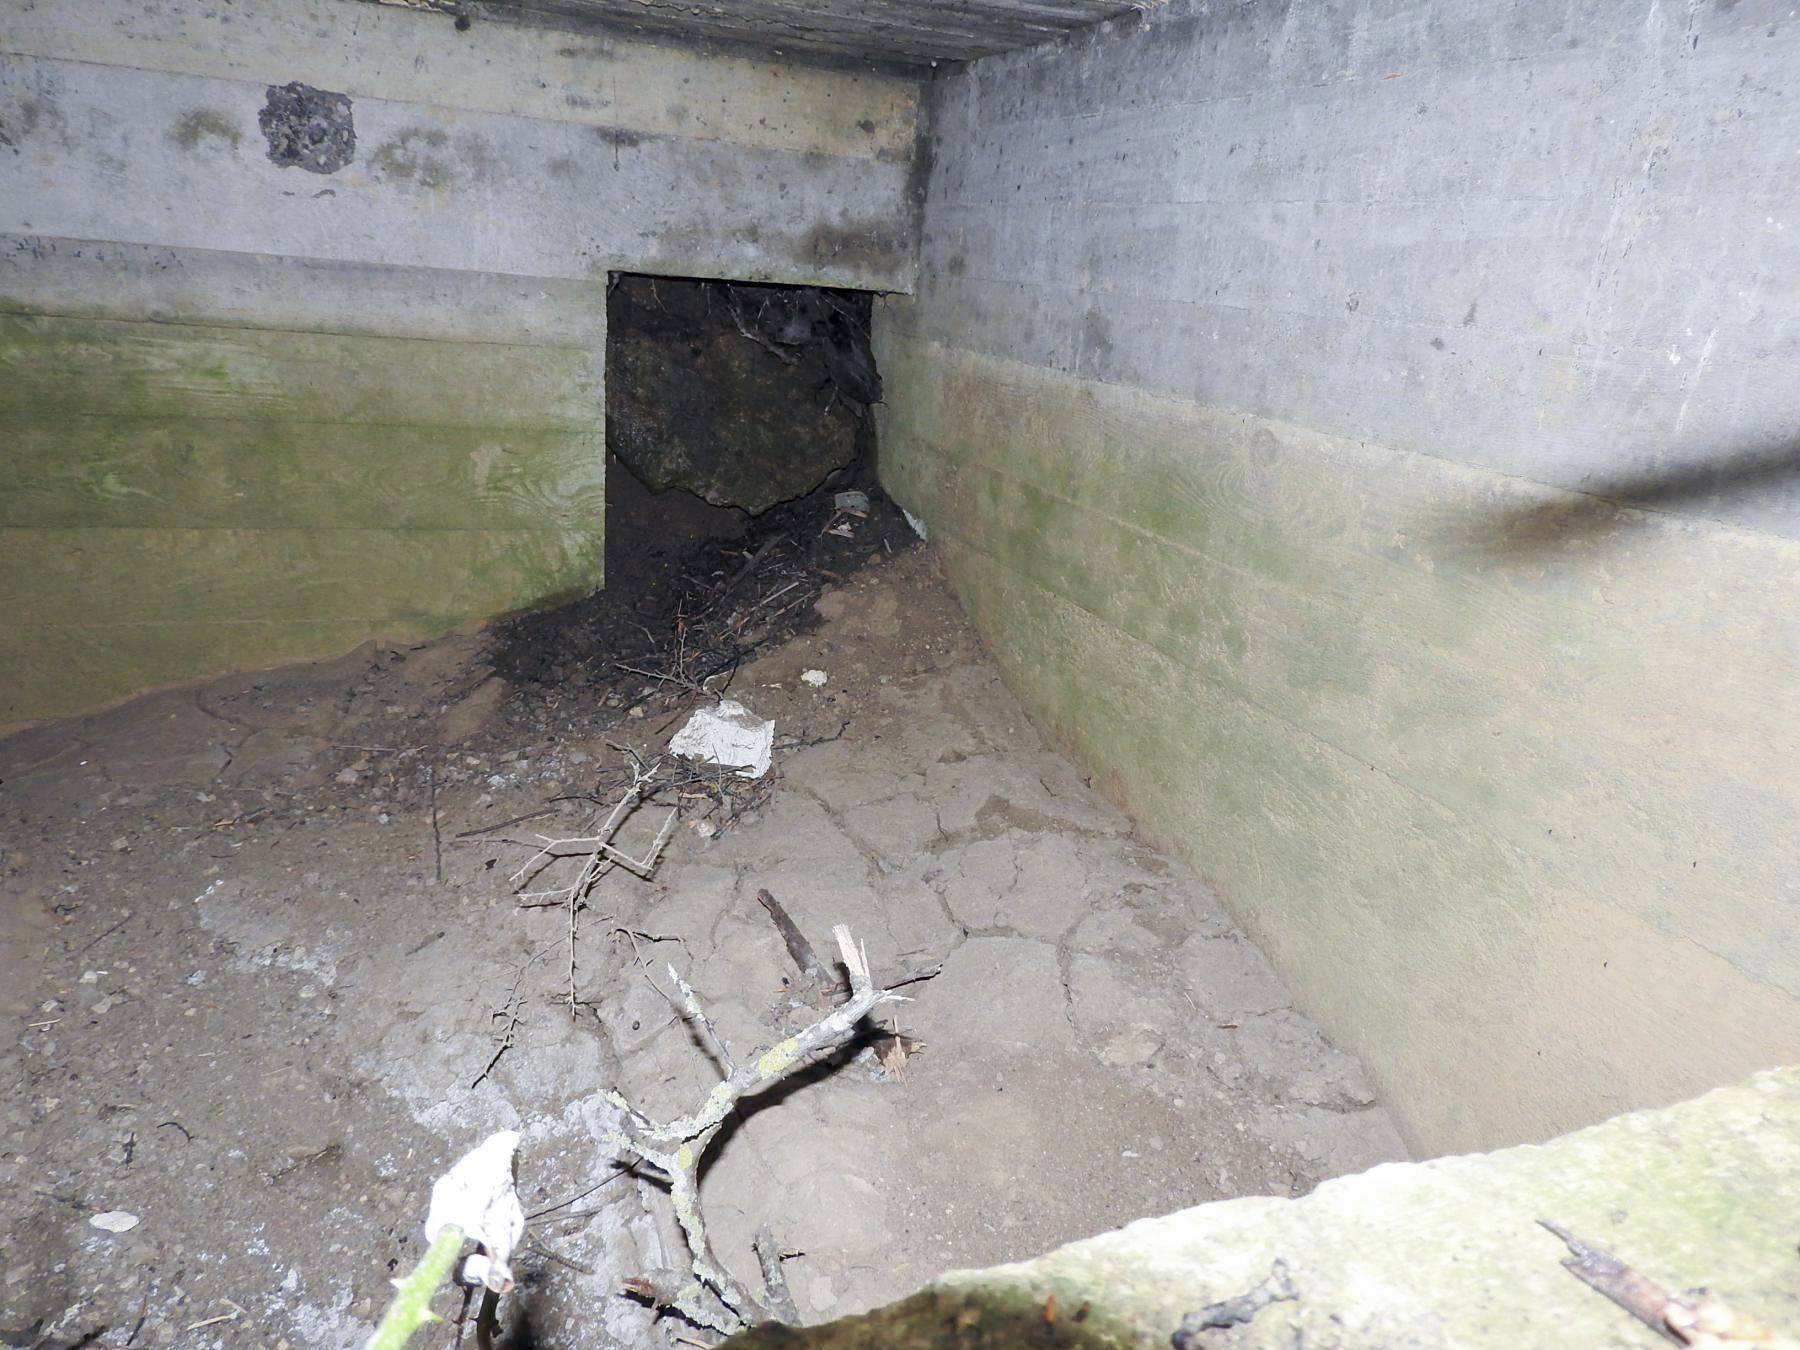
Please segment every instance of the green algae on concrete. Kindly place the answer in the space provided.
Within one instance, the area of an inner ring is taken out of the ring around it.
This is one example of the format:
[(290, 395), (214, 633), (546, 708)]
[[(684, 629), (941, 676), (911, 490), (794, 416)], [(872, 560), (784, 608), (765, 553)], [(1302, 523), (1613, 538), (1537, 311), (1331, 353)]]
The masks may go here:
[(1315, 1018), (1369, 1066), (1414, 1148), (1438, 1152), (1548, 1136), (1635, 1106), (1667, 1103), (1790, 1056), (1800, 1037), (1800, 947), (1792, 940), (1790, 823), (1800, 812), (1788, 727), (1800, 724), (1784, 625), (1800, 555), (1795, 542), (1616, 508), (1610, 535), (1564, 547), (1514, 537), (1564, 494), (1473, 468), (956, 349), (907, 332), (905, 302), (887, 301), (876, 330), (888, 401), (877, 409), (883, 482), (930, 530), (956, 588), (1034, 717), (1161, 843), (1181, 851), (1219, 889)]
[[(0, 465), (0, 598), (11, 620), (0, 642), (0, 728), (91, 710), (147, 689), (236, 669), (333, 656), (371, 637), (405, 642), (466, 630), (504, 614), (574, 598), (600, 585), (604, 535), (603, 317), (598, 287), (562, 283), (521, 299), (486, 279), (415, 273), (416, 306), (396, 317), (345, 315), (361, 332), (313, 328), (325, 298), (345, 299), (360, 276), (400, 295), (397, 271), (299, 263), (249, 271), (240, 260), (184, 250), (55, 255), (75, 315), (55, 312), (56, 296), (38, 296), (35, 311), (0, 313), (0, 439), (10, 451)], [(193, 312), (210, 279), (234, 308), (213, 322)], [(131, 304), (180, 302), (181, 322), (127, 312)], [(123, 310), (112, 318), (95, 312), (102, 296), (117, 292)], [(192, 293), (165, 294), (171, 268), (190, 280)], [(525, 317), (496, 316), (497, 292)], [(532, 305), (550, 340), (529, 337)]]
[[(1800, 1334), (1800, 1221), (1792, 1205), (1800, 1169), (1800, 1069), (1786, 1067), (1670, 1108), (1624, 1116), (1544, 1145), (1417, 1163), (1394, 1163), (1330, 1181), (1300, 1199), (1260, 1197), (1218, 1202), (1135, 1223), (1016, 1265), (947, 1274), (920, 1295), (867, 1315), (811, 1329), (765, 1329), (730, 1343), (763, 1347), (915, 1347), (1103, 1345), (1165, 1350), (1186, 1313), (1251, 1291), (1282, 1260), (1300, 1298), (1267, 1306), (1249, 1323), (1198, 1342), (1246, 1350), (1490, 1350), (1536, 1347), (1653, 1347), (1670, 1343), (1563, 1269), (1567, 1247), (1539, 1224), (1547, 1219), (1625, 1262), (1672, 1293), (1703, 1286), (1777, 1334), (1767, 1345), (1793, 1350)], [(956, 1319), (966, 1308), (986, 1339), (958, 1338)], [(1078, 1326), (1092, 1323), (1095, 1340), (1074, 1339)], [(1084, 1324), (1073, 1324), (1069, 1312), (1086, 1307)], [(1044, 1315), (1053, 1294), (1057, 1317)]]
[(878, 1310), (808, 1329), (768, 1323), (739, 1334), (722, 1343), (737, 1350), (932, 1350), (1116, 1350), (1136, 1343), (1129, 1333), (1106, 1324), (1089, 1303), (1056, 1299), (1055, 1289), (1045, 1285), (1045, 1292), (1008, 1288), (990, 1290), (979, 1286), (967, 1288), (933, 1287)]

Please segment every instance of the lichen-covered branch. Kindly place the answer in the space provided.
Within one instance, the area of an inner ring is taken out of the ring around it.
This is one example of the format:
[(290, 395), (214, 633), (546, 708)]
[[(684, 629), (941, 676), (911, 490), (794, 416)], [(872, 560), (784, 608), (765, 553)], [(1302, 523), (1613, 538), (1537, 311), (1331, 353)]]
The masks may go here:
[[(833, 929), (849, 979), (851, 993), (847, 1001), (811, 1025), (734, 1068), (709, 1093), (699, 1111), (661, 1125), (648, 1119), (616, 1091), (607, 1098), (620, 1109), (626, 1127), (607, 1136), (607, 1142), (667, 1176), (673, 1205), (688, 1244), (696, 1282), (717, 1295), (724, 1316), (700, 1306), (702, 1289), (686, 1286), (672, 1299), (659, 1292), (655, 1300), (702, 1325), (729, 1332), (751, 1323), (792, 1315), (783, 1290), (771, 1289), (767, 1301), (756, 1300), (724, 1268), (713, 1251), (699, 1203), (699, 1164), (728, 1116), (741, 1100), (763, 1092), (816, 1054), (850, 1042), (867, 1014), (880, 1004), (905, 998), (872, 982), (866, 956), (843, 925)], [(717, 1044), (722, 1044), (700, 1008), (698, 996), (670, 969), (687, 1000), (689, 1013), (701, 1021)]]

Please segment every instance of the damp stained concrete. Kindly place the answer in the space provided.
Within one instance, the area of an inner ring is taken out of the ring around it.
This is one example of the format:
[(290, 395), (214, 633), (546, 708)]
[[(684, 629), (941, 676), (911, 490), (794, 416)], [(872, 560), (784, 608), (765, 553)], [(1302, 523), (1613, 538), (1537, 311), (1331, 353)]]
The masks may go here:
[[(656, 1117), (695, 1107), (718, 1071), (670, 1000), (665, 962), (683, 972), (741, 1057), (803, 1020), (782, 942), (754, 897), (769, 889), (819, 948), (841, 922), (865, 943), (877, 975), (943, 962), (891, 1015), (921, 1047), (895, 1072), (867, 1054), (766, 1095), (718, 1140), (702, 1194), (721, 1254), (745, 1278), (754, 1227), (773, 1226), (803, 1318), (820, 1321), (904, 1296), (943, 1270), (1020, 1259), (1138, 1218), (1225, 1196), (1295, 1194), (1404, 1152), (1357, 1064), (1328, 1045), (1194, 875), (1143, 842), (1026, 720), (941, 580), (929, 550), (882, 557), (818, 601), (822, 624), (740, 669), (730, 693), (778, 723), (777, 780), (763, 806), (711, 840), (682, 827), (651, 881), (609, 876), (582, 917), (571, 980), (567, 911), (520, 908), (508, 879), (542, 834), (578, 832), (594, 805), (579, 799), (627, 745), (651, 755), (677, 725), (676, 705), (615, 724), (565, 690), (551, 722), (513, 717), (474, 637), (388, 649), (174, 690), (0, 741), (0, 1006), (7, 1021), (0, 1190), (0, 1341), (339, 1348), (361, 1342), (397, 1272), (416, 1261), (430, 1180), (493, 1129), (523, 1131), (518, 1183), (531, 1223), (509, 1343), (573, 1348), (673, 1344), (676, 1329), (618, 1293), (623, 1278), (684, 1259), (661, 1191), (616, 1170), (601, 1142), (613, 1087)], [(90, 1221), (114, 1210), (139, 1220), (116, 1234)]]

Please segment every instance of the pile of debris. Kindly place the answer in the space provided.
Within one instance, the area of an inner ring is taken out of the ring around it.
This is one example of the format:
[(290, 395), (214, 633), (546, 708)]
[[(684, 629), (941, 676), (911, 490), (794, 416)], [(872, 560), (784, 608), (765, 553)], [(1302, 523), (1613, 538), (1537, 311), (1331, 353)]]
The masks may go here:
[(580, 707), (602, 726), (627, 717), (661, 716), (725, 696), (736, 671), (755, 651), (815, 627), (814, 603), (822, 592), (877, 556), (916, 546), (918, 537), (899, 508), (870, 480), (856, 486), (826, 485), (754, 517), (741, 535), (704, 539), (674, 558), (656, 586), (635, 596), (605, 589), (563, 607), (505, 621), (493, 630), (488, 662), (515, 687), (516, 712), (567, 718)]

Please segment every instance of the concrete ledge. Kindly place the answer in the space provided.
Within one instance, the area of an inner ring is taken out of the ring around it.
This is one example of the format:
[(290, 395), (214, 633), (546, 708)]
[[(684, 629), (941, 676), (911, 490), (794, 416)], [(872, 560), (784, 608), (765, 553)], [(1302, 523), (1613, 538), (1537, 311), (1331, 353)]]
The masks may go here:
[(751, 1333), (727, 1344), (805, 1347), (1102, 1345), (1165, 1349), (1186, 1313), (1243, 1294), (1264, 1280), (1277, 1258), (1286, 1264), (1300, 1297), (1266, 1306), (1248, 1325), (1205, 1333), (1196, 1346), (1400, 1350), (1404, 1347), (1665, 1346), (1670, 1343), (1560, 1267), (1569, 1250), (1537, 1221), (1549, 1220), (1625, 1262), (1673, 1294), (1703, 1285), (1775, 1334), (1738, 1344), (1793, 1348), (1800, 1321), (1800, 1264), (1791, 1196), (1800, 1167), (1800, 1070), (1788, 1067), (1669, 1109), (1629, 1115), (1543, 1145), (1413, 1164), (1390, 1164), (1325, 1183), (1302, 1199), (1250, 1198), (1211, 1204), (1136, 1223), (1021, 1264), (947, 1274), (919, 1296), (875, 1313), (810, 1330)]

